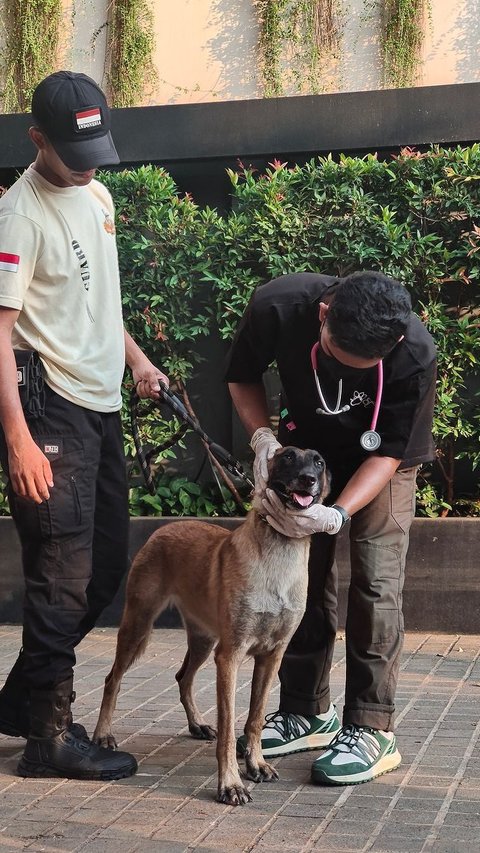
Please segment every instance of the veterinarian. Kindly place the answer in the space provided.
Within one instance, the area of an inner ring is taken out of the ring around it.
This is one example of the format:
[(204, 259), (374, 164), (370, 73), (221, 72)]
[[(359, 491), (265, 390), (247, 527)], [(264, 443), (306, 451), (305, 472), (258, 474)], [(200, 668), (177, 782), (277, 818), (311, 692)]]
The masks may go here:
[[(309, 589), (306, 613), (285, 654), (280, 671), (281, 686), (279, 711), (267, 717), (261, 740), (265, 757), (305, 750), (328, 747), (313, 763), (312, 781), (322, 784), (358, 784), (397, 767), (401, 761), (394, 734), (394, 702), (403, 642), (402, 592), (409, 532), (415, 509), (415, 490), (417, 467), (435, 457), (431, 431), (436, 379), (436, 352), (431, 336), (412, 310), (409, 294), (402, 285), (378, 272), (356, 272), (343, 279), (308, 273), (283, 276), (257, 288), (242, 319), (230, 352), (226, 374), (232, 398), (255, 452), (254, 469), (256, 490), (262, 494), (266, 521), (290, 538), (313, 534), (309, 568)], [(284, 504), (272, 490), (266, 490), (267, 462), (281, 444), (316, 449), (324, 456), (332, 477), (329, 506), (293, 507)], [(337, 576), (334, 558), (336, 534), (349, 522), (351, 571), (346, 628), (346, 687), (342, 726), (331, 702), (329, 680), (337, 623)], [(276, 361), (282, 386), (278, 440), (271, 430), (262, 376), (271, 362)]]
[[(122, 378), (126, 362), (130, 368), (140, 396), (158, 398), (158, 379), (168, 383), (168, 378), (147, 359), (123, 327), (113, 203), (107, 189), (94, 179), (96, 167), (120, 162), (110, 132), (110, 113), (103, 93), (89, 76), (63, 71), (47, 76), (36, 88), (32, 102), (33, 125), (28, 133), (38, 152), (34, 162), (0, 200), (0, 422), (0, 456), (8, 481), (9, 504), (21, 540), (25, 581), (23, 648), (0, 693), (0, 732), (28, 738), (18, 769), (22, 776), (56, 775), (69, 778), (116, 779), (136, 772), (135, 758), (92, 745), (82, 725), (72, 723), (74, 649), (115, 595), (127, 567), (128, 495), (120, 415)], [(24, 396), (22, 409), (18, 383)]]

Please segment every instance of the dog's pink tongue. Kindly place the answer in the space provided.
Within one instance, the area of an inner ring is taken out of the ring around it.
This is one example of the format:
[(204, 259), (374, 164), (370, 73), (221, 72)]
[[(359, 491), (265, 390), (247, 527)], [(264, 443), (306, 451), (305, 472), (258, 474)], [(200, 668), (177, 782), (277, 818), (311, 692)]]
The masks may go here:
[(305, 507), (310, 506), (313, 501), (313, 497), (309, 495), (303, 495), (296, 493), (292, 493), (295, 500), (300, 506)]

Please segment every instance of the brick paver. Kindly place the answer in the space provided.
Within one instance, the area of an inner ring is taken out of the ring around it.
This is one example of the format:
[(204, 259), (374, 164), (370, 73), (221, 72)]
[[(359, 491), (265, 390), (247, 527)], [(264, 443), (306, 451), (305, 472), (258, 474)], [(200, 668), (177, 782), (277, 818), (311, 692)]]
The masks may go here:
[[(225, 807), (215, 802), (216, 778), (215, 746), (189, 738), (174, 676), (186, 652), (183, 630), (155, 630), (145, 656), (126, 674), (116, 711), (114, 731), (122, 748), (134, 752), (140, 764), (137, 776), (114, 783), (79, 782), (59, 779), (23, 780), (15, 772), (24, 741), (0, 735), (0, 851), (28, 850), (34, 853), (164, 853), (235, 851), (357, 853), (480, 853), (480, 636), (469, 635), (407, 634), (397, 701), (397, 735), (404, 762), (397, 770), (363, 786), (323, 788), (309, 784), (310, 752), (273, 760), (282, 777), (276, 784), (252, 785), (253, 802), (242, 808)], [(92, 733), (98, 713), (104, 678), (112, 664), (116, 633), (115, 629), (97, 629), (79, 646), (75, 685), (76, 690), (75, 717)], [(209, 722), (215, 722), (215, 672), (212, 660), (198, 675), (197, 696)], [(0, 681), (6, 675), (15, 659), (21, 635), (19, 627), (5, 626), (0, 627), (1, 648)], [(337, 640), (332, 679), (333, 696), (341, 711), (345, 666), (343, 637)], [(237, 693), (238, 733), (242, 730), (248, 705), (251, 661), (241, 667)], [(270, 711), (276, 708), (278, 687), (270, 696)]]

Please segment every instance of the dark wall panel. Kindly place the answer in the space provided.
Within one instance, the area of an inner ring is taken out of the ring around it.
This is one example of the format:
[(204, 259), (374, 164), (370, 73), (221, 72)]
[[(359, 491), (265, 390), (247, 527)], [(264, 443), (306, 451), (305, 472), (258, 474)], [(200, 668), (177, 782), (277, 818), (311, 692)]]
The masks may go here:
[[(167, 163), (242, 157), (266, 157), (283, 154), (292, 158), (315, 152), (365, 150), (440, 142), (448, 144), (473, 141), (479, 137), (480, 83), (308, 96), (122, 109), (113, 110), (112, 129), (123, 165), (145, 162)], [(26, 166), (32, 158), (33, 148), (26, 133), (31, 120), (28, 115), (2, 115), (0, 119), (0, 169), (13, 169)]]

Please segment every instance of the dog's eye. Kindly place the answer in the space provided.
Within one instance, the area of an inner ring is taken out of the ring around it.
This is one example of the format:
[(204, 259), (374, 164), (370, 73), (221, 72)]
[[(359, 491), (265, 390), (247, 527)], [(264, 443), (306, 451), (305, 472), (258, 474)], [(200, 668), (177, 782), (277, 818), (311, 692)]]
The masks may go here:
[(319, 458), (317, 459), (315, 459), (314, 462), (315, 467), (319, 469), (319, 470), (323, 470), (324, 468), (324, 461)]
[(295, 454), (291, 451), (286, 451), (288, 452), (284, 452), (283, 457), (286, 461), (290, 462), (294, 460), (295, 456)]

